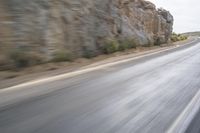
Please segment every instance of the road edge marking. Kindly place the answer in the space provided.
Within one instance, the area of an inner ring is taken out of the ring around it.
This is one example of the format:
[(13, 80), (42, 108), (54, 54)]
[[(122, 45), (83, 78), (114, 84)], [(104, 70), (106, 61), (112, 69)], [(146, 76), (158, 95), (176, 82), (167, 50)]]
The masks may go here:
[(200, 107), (200, 88), (196, 94), (185, 108), (173, 123), (170, 127), (166, 133), (185, 133), (185, 132), (189, 126), (195, 116), (198, 112)]

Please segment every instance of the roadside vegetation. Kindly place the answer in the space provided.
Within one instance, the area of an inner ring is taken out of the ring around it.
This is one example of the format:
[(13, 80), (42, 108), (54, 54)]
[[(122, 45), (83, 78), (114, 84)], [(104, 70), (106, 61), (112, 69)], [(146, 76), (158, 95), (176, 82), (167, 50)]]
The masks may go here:
[[(8, 70), (12, 70), (17, 71), (23, 68), (24, 68), (40, 64), (49, 63), (68, 62), (73, 62), (76, 58), (80, 58), (80, 57), (89, 59), (97, 56), (97, 52), (93, 51), (86, 47), (83, 47), (82, 50), (83, 51), (82, 55), (77, 56), (76, 57), (74, 53), (69, 50), (59, 50), (54, 53), (53, 52), (52, 59), (49, 61), (48, 61), (38, 54), (30, 51), (24, 50), (19, 48), (11, 51), (7, 54), (3, 56), (1, 56), (0, 61), (0, 71)], [(101, 53), (98, 54), (111, 54), (120, 51), (124, 51), (129, 49), (136, 48), (136, 42), (133, 40), (135, 39), (124, 38), (126, 39), (107, 39), (104, 41), (104, 45), (101, 48)]]
[[(99, 54), (110, 54), (121, 51), (125, 51), (130, 49), (134, 49), (137, 47), (137, 43), (134, 39), (130, 38), (117, 39), (115, 38), (107, 38), (106, 40), (105, 38), (103, 45), (100, 47), (101, 51), (100, 53), (97, 52), (89, 49), (88, 47), (83, 47), (82, 50), (82, 55), (76, 56), (75, 55), (72, 51), (68, 50), (62, 50), (56, 51), (52, 56), (52, 60), (48, 61), (38, 54), (33, 52), (20, 49), (18, 49), (8, 52), (8, 54), (1, 57), (0, 60), (0, 71), (5, 70), (19, 70), (23, 68), (40, 64), (45, 63), (49, 63), (68, 62), (72, 62), (77, 58), (85, 58), (89, 59), (95, 57)], [(173, 33), (171, 37), (171, 41), (174, 42), (185, 40), (189, 37), (185, 35)], [(160, 41), (154, 42), (155, 46), (160, 45)], [(153, 46), (149, 43), (148, 47)]]
[(118, 39), (120, 40), (114, 39), (108, 39), (106, 40), (104, 45), (102, 49), (105, 54), (109, 54), (119, 51), (124, 51), (129, 49), (136, 48), (136, 44), (137, 45), (135, 41), (133, 40), (135, 39), (130, 39), (127, 38), (123, 39)]
[(60, 62), (69, 61), (70, 62), (74, 60), (74, 56), (73, 56), (72, 52), (65, 50), (60, 50), (62, 51), (58, 51), (54, 53), (53, 58), (51, 61), (54, 62)]
[(186, 40), (188, 39), (188, 36), (180, 34), (177, 34), (173, 32), (171, 37), (171, 41), (174, 42)]
[(39, 55), (35, 53), (23, 51), (24, 50), (14, 50), (16, 51), (12, 51), (9, 56), (9, 57), (14, 64), (17, 68), (30, 66), (42, 63), (42, 57)]
[(88, 48), (89, 47), (83, 47), (82, 50), (83, 50), (82, 57), (85, 58), (90, 59), (97, 56), (97, 52)]

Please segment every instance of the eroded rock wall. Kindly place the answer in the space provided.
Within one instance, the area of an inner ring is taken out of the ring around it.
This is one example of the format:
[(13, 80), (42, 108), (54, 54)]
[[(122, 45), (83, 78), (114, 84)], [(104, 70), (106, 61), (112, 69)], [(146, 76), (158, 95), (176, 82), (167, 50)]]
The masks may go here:
[(99, 47), (104, 43), (105, 38), (127, 38), (127, 37), (135, 39), (138, 45), (153, 45), (159, 43), (163, 43), (167, 42), (172, 31), (173, 19), (172, 15), (167, 11), (163, 9), (156, 10), (156, 6), (149, 2), (141, 0), (4, 0), (0, 2), (0, 54), (2, 55), (13, 49), (24, 49), (28, 51), (33, 51), (41, 55), (46, 59), (50, 59), (52, 55), (55, 51), (64, 49), (69, 50), (76, 54), (78, 56), (82, 56), (83, 50), (88, 49), (93, 51), (96, 53), (100, 53)]

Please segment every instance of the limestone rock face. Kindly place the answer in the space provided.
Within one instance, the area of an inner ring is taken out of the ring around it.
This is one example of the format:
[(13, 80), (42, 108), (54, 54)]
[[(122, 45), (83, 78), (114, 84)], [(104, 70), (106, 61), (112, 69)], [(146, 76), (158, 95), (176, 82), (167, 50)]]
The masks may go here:
[(105, 38), (127, 38), (127, 37), (135, 39), (138, 45), (153, 45), (157, 43), (163, 43), (167, 42), (172, 32), (173, 16), (167, 11), (163, 9), (156, 9), (155, 5), (149, 2), (142, 0), (2, 0), (0, 3), (0, 54), (3, 54), (11, 49), (24, 49), (28, 51), (33, 51), (43, 56), (47, 59), (50, 59), (52, 54), (56, 51), (64, 49), (69, 50), (79, 56), (83, 55), (83, 50), (87, 49), (97, 53), (100, 53), (99, 47), (104, 43)]

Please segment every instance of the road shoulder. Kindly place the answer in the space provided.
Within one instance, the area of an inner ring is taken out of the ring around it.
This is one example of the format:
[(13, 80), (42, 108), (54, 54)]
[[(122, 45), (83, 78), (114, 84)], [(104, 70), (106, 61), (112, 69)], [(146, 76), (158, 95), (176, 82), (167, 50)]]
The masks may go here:
[(129, 51), (115, 53), (111, 55), (105, 55), (99, 56), (93, 59), (88, 60), (84, 59), (81, 59), (71, 63), (67, 62), (63, 63), (51, 64), (46, 64), (38, 66), (31, 67), (19, 72), (12, 72), (10, 73), (0, 72), (1, 77), (0, 82), (0, 89), (2, 89), (32, 81), (43, 79), (60, 75), (73, 72), (82, 70), (96, 67), (111, 63), (129, 59), (139, 57), (153, 53), (164, 51), (169, 49), (173, 49), (177, 47), (181, 47), (185, 45), (189, 44), (195, 40), (194, 38), (190, 38), (190, 39), (181, 42), (177, 42), (173, 44), (169, 45), (164, 45), (161, 47), (157, 47), (139, 48), (135, 50), (134, 49)]

